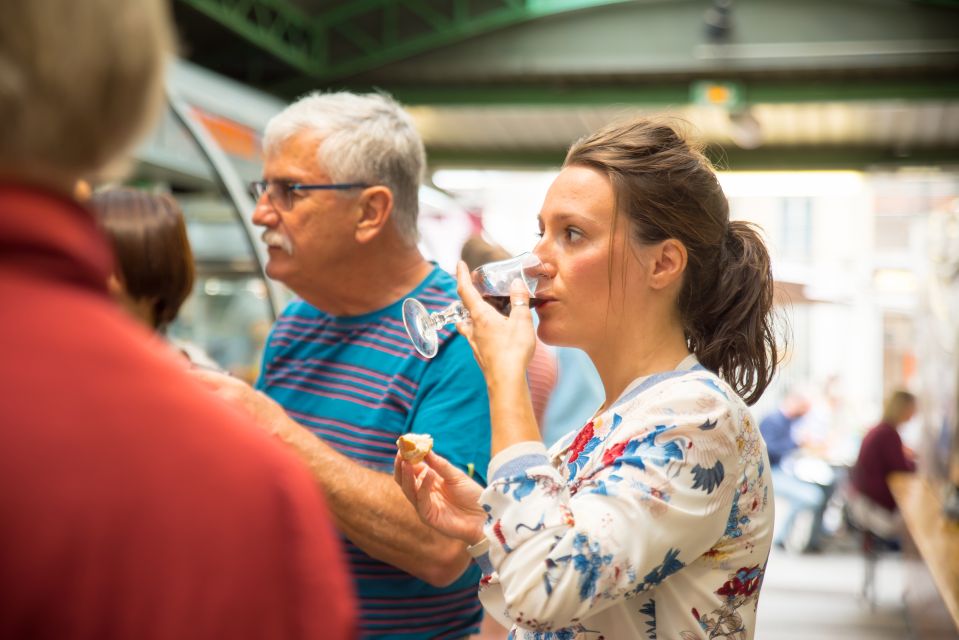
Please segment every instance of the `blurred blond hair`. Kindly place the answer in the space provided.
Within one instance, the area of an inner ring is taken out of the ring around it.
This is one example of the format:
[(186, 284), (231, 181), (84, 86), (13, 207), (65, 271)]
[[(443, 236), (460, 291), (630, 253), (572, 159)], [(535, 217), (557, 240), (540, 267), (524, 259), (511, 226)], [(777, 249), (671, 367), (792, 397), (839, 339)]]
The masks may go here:
[(882, 421), (889, 424), (897, 426), (908, 419), (916, 407), (917, 400), (915, 395), (905, 390), (894, 390), (885, 401), (883, 412)]
[(172, 33), (167, 0), (4, 0), (0, 32), (0, 120), (3, 124), (3, 134), (0, 138), (0, 172), (20, 177), (71, 184), (76, 178), (100, 175), (127, 153), (152, 123), (161, 103), (164, 64), (172, 49)]

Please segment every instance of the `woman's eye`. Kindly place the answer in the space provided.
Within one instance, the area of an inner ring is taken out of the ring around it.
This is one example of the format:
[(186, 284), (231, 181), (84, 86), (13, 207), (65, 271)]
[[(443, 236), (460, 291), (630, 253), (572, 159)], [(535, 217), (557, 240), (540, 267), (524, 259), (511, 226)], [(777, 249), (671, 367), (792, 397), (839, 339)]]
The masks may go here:
[(567, 240), (574, 242), (582, 238), (583, 236), (582, 232), (574, 227), (569, 227), (565, 229), (565, 233)]

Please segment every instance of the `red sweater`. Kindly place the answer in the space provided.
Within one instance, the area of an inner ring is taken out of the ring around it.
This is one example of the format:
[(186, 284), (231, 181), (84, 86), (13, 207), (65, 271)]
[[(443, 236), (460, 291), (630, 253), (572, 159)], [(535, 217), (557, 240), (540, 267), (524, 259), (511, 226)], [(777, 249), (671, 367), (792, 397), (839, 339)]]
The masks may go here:
[(896, 504), (887, 483), (888, 474), (897, 471), (915, 471), (915, 464), (905, 456), (901, 439), (895, 427), (886, 423), (881, 422), (870, 430), (862, 441), (857, 461), (851, 472), (851, 480), (855, 489), (876, 503), (891, 511), (896, 511)]
[(131, 321), (109, 300), (105, 285), (113, 259), (90, 214), (72, 202), (38, 191), (0, 184), (0, 398), (0, 637), (42, 639), (336, 639), (354, 637), (354, 601), (342, 554), (323, 501), (308, 473), (295, 459), (246, 420), (193, 383), (176, 358)]

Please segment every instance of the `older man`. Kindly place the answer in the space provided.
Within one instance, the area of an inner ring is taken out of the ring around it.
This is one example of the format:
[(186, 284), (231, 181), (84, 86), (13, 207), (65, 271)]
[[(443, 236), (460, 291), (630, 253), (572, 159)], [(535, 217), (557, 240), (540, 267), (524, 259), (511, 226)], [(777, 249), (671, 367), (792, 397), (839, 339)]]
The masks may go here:
[(307, 95), (274, 118), (266, 129), (263, 180), (253, 185), (257, 202), (252, 221), (265, 228), (262, 238), (269, 248), (268, 275), (288, 286), (299, 298), (287, 307), (270, 334), (257, 387), (271, 400), (235, 382), (201, 374), (224, 395), (252, 410), (262, 425), (290, 445), (307, 461), (325, 492), (346, 539), (362, 607), (361, 629), (368, 638), (458, 638), (475, 631), (482, 613), (475, 593), (479, 577), (463, 545), (424, 526), (391, 478), (396, 437), (408, 432), (431, 433), (437, 451), (482, 481), (489, 459), (489, 417), (485, 382), (464, 338), (449, 329), (441, 331), (441, 347), (433, 360), (417, 355), (405, 333), (401, 316), (402, 301), (412, 295), (436, 310), (456, 299), (454, 279), (424, 259), (417, 249), (418, 186), (424, 163), (423, 145), (408, 114), (386, 95), (335, 93)]

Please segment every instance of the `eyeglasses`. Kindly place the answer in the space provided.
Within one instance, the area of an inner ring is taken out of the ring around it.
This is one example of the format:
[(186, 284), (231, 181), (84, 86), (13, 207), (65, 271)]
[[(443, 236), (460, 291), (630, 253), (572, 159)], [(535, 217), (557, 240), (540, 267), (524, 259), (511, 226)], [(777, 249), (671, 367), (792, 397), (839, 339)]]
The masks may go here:
[(365, 183), (302, 184), (268, 180), (262, 180), (249, 183), (249, 193), (255, 201), (259, 201), (263, 195), (267, 195), (272, 205), (277, 209), (285, 212), (293, 209), (293, 199), (292, 195), (294, 191), (327, 190), (346, 190), (370, 187)]

